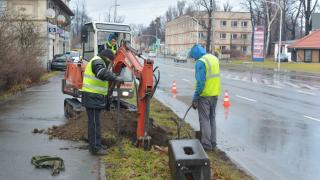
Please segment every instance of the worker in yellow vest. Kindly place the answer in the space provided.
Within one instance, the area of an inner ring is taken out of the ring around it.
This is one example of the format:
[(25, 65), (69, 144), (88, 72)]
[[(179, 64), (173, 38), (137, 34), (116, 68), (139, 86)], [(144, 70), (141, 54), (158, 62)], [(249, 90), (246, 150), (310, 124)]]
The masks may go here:
[(83, 77), (83, 86), (81, 90), (82, 92), (82, 106), (86, 107), (86, 111), (88, 116), (88, 132), (89, 150), (92, 154), (97, 155), (104, 155), (108, 152), (103, 148), (101, 144), (100, 121), (100, 113), (102, 109), (105, 109), (107, 102), (106, 96), (108, 92), (108, 81), (116, 81), (122, 84), (123, 79), (112, 72), (108, 69), (109, 64), (111, 64), (114, 58), (114, 55), (112, 51), (108, 49), (101, 51), (97, 56), (95, 56), (91, 59), (87, 65)]
[(116, 33), (111, 33), (108, 38), (108, 42), (107, 40), (106, 45), (107, 49), (108, 49), (112, 50), (113, 54), (116, 54), (118, 48), (117, 47), (117, 42), (118, 34)]
[(205, 49), (198, 44), (195, 44), (190, 51), (190, 57), (196, 60), (195, 67), (195, 71), (196, 85), (195, 92), (193, 98), (192, 106), (194, 109), (198, 109), (200, 127), (201, 137), (201, 142), (204, 149), (209, 151), (215, 149), (217, 144), (216, 141), (216, 132), (215, 111), (218, 97), (220, 94), (220, 74), (219, 61), (217, 57), (211, 54), (207, 53)]

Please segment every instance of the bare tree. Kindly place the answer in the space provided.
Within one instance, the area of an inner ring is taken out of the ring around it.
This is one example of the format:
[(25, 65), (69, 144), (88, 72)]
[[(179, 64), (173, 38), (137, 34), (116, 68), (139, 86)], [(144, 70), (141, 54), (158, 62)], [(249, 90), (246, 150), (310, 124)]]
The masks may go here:
[(86, 8), (86, 4), (84, 0), (77, 0), (76, 2), (75, 0), (74, 9), (75, 15), (72, 21), (72, 35), (73, 33), (72, 40), (72, 46), (76, 45), (76, 44), (80, 43), (81, 29), (85, 23), (90, 21), (91, 19), (88, 15)]
[[(298, 19), (301, 14), (302, 3), (301, 1), (297, 2), (299, 3), (294, 3), (292, 8), (289, 9), (288, 14), (286, 18), (287, 18), (285, 22), (286, 29), (288, 29), (291, 33), (291, 39), (296, 39), (296, 30), (298, 27)], [(297, 4), (299, 5), (297, 6), (296, 4)], [(302, 26), (302, 24), (299, 25)]]
[(206, 48), (207, 52), (211, 52), (211, 44), (212, 28), (212, 24), (213, 14), (216, 8), (216, 4), (215, 0), (196, 0), (195, 3), (200, 4), (204, 9), (205, 7), (206, 12), (208, 16), (208, 25), (207, 25), (203, 23), (201, 24), (207, 31)]
[(224, 3), (223, 6), (223, 11), (226, 12), (231, 12), (233, 8), (229, 2), (230, 1), (228, 1)]
[(313, 2), (312, 4), (312, 0), (300, 0), (302, 3), (303, 10), (304, 14), (305, 28), (305, 35), (308, 35), (312, 28), (311, 23), (311, 15), (315, 10), (316, 6), (317, 8), (318, 0), (315, 0), (314, 4)]
[(177, 6), (178, 16), (180, 16), (184, 15), (184, 11), (186, 6), (186, 1), (184, 0), (179, 1), (177, 2)]

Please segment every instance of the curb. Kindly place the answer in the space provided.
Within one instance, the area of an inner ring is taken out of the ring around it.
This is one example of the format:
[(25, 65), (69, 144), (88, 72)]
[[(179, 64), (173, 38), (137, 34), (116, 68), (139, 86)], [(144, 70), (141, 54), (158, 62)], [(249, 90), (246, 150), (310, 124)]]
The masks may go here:
[(99, 158), (99, 180), (107, 180), (105, 170), (105, 166), (101, 158)]

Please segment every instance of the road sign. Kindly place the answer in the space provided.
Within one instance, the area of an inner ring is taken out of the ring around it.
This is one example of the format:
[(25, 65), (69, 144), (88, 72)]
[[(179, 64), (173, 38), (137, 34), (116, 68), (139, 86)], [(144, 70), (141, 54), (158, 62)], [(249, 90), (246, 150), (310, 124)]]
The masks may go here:
[(264, 30), (264, 26), (256, 26), (254, 29), (254, 33), (253, 50), (253, 58), (252, 56), (253, 61), (258, 61), (260, 62), (264, 61)]

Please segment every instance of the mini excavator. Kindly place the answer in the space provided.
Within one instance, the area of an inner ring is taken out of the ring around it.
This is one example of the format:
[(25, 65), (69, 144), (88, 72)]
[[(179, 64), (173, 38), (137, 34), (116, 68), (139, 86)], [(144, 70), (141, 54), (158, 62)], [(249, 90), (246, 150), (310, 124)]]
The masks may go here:
[[(66, 118), (75, 118), (80, 113), (82, 109), (80, 100), (83, 76), (84, 71), (87, 63), (93, 56), (98, 54), (98, 50), (104, 47), (106, 40), (111, 33), (117, 33), (119, 47), (114, 59), (113, 63), (108, 66), (115, 74), (120, 75), (124, 78), (125, 82), (120, 86), (112, 82), (109, 82), (109, 88), (107, 97), (109, 106), (113, 103), (121, 103), (121, 108), (132, 109), (132, 105), (121, 99), (133, 97), (135, 87), (137, 102), (137, 106), (134, 106), (138, 114), (136, 136), (137, 142), (137, 146), (149, 149), (151, 145), (151, 138), (148, 132), (150, 128), (150, 120), (149, 116), (150, 106), (150, 101), (154, 94), (160, 79), (160, 71), (153, 67), (154, 61), (146, 58), (131, 46), (132, 38), (131, 29), (129, 25), (114, 23), (109, 23), (91, 22), (85, 24), (82, 30), (82, 61), (75, 63), (68, 63), (62, 83), (62, 92), (73, 97), (71, 98), (66, 98), (64, 102), (64, 110)], [(158, 73), (157, 77), (155, 74), (156, 70)], [(107, 106), (106, 108), (110, 110)]]

